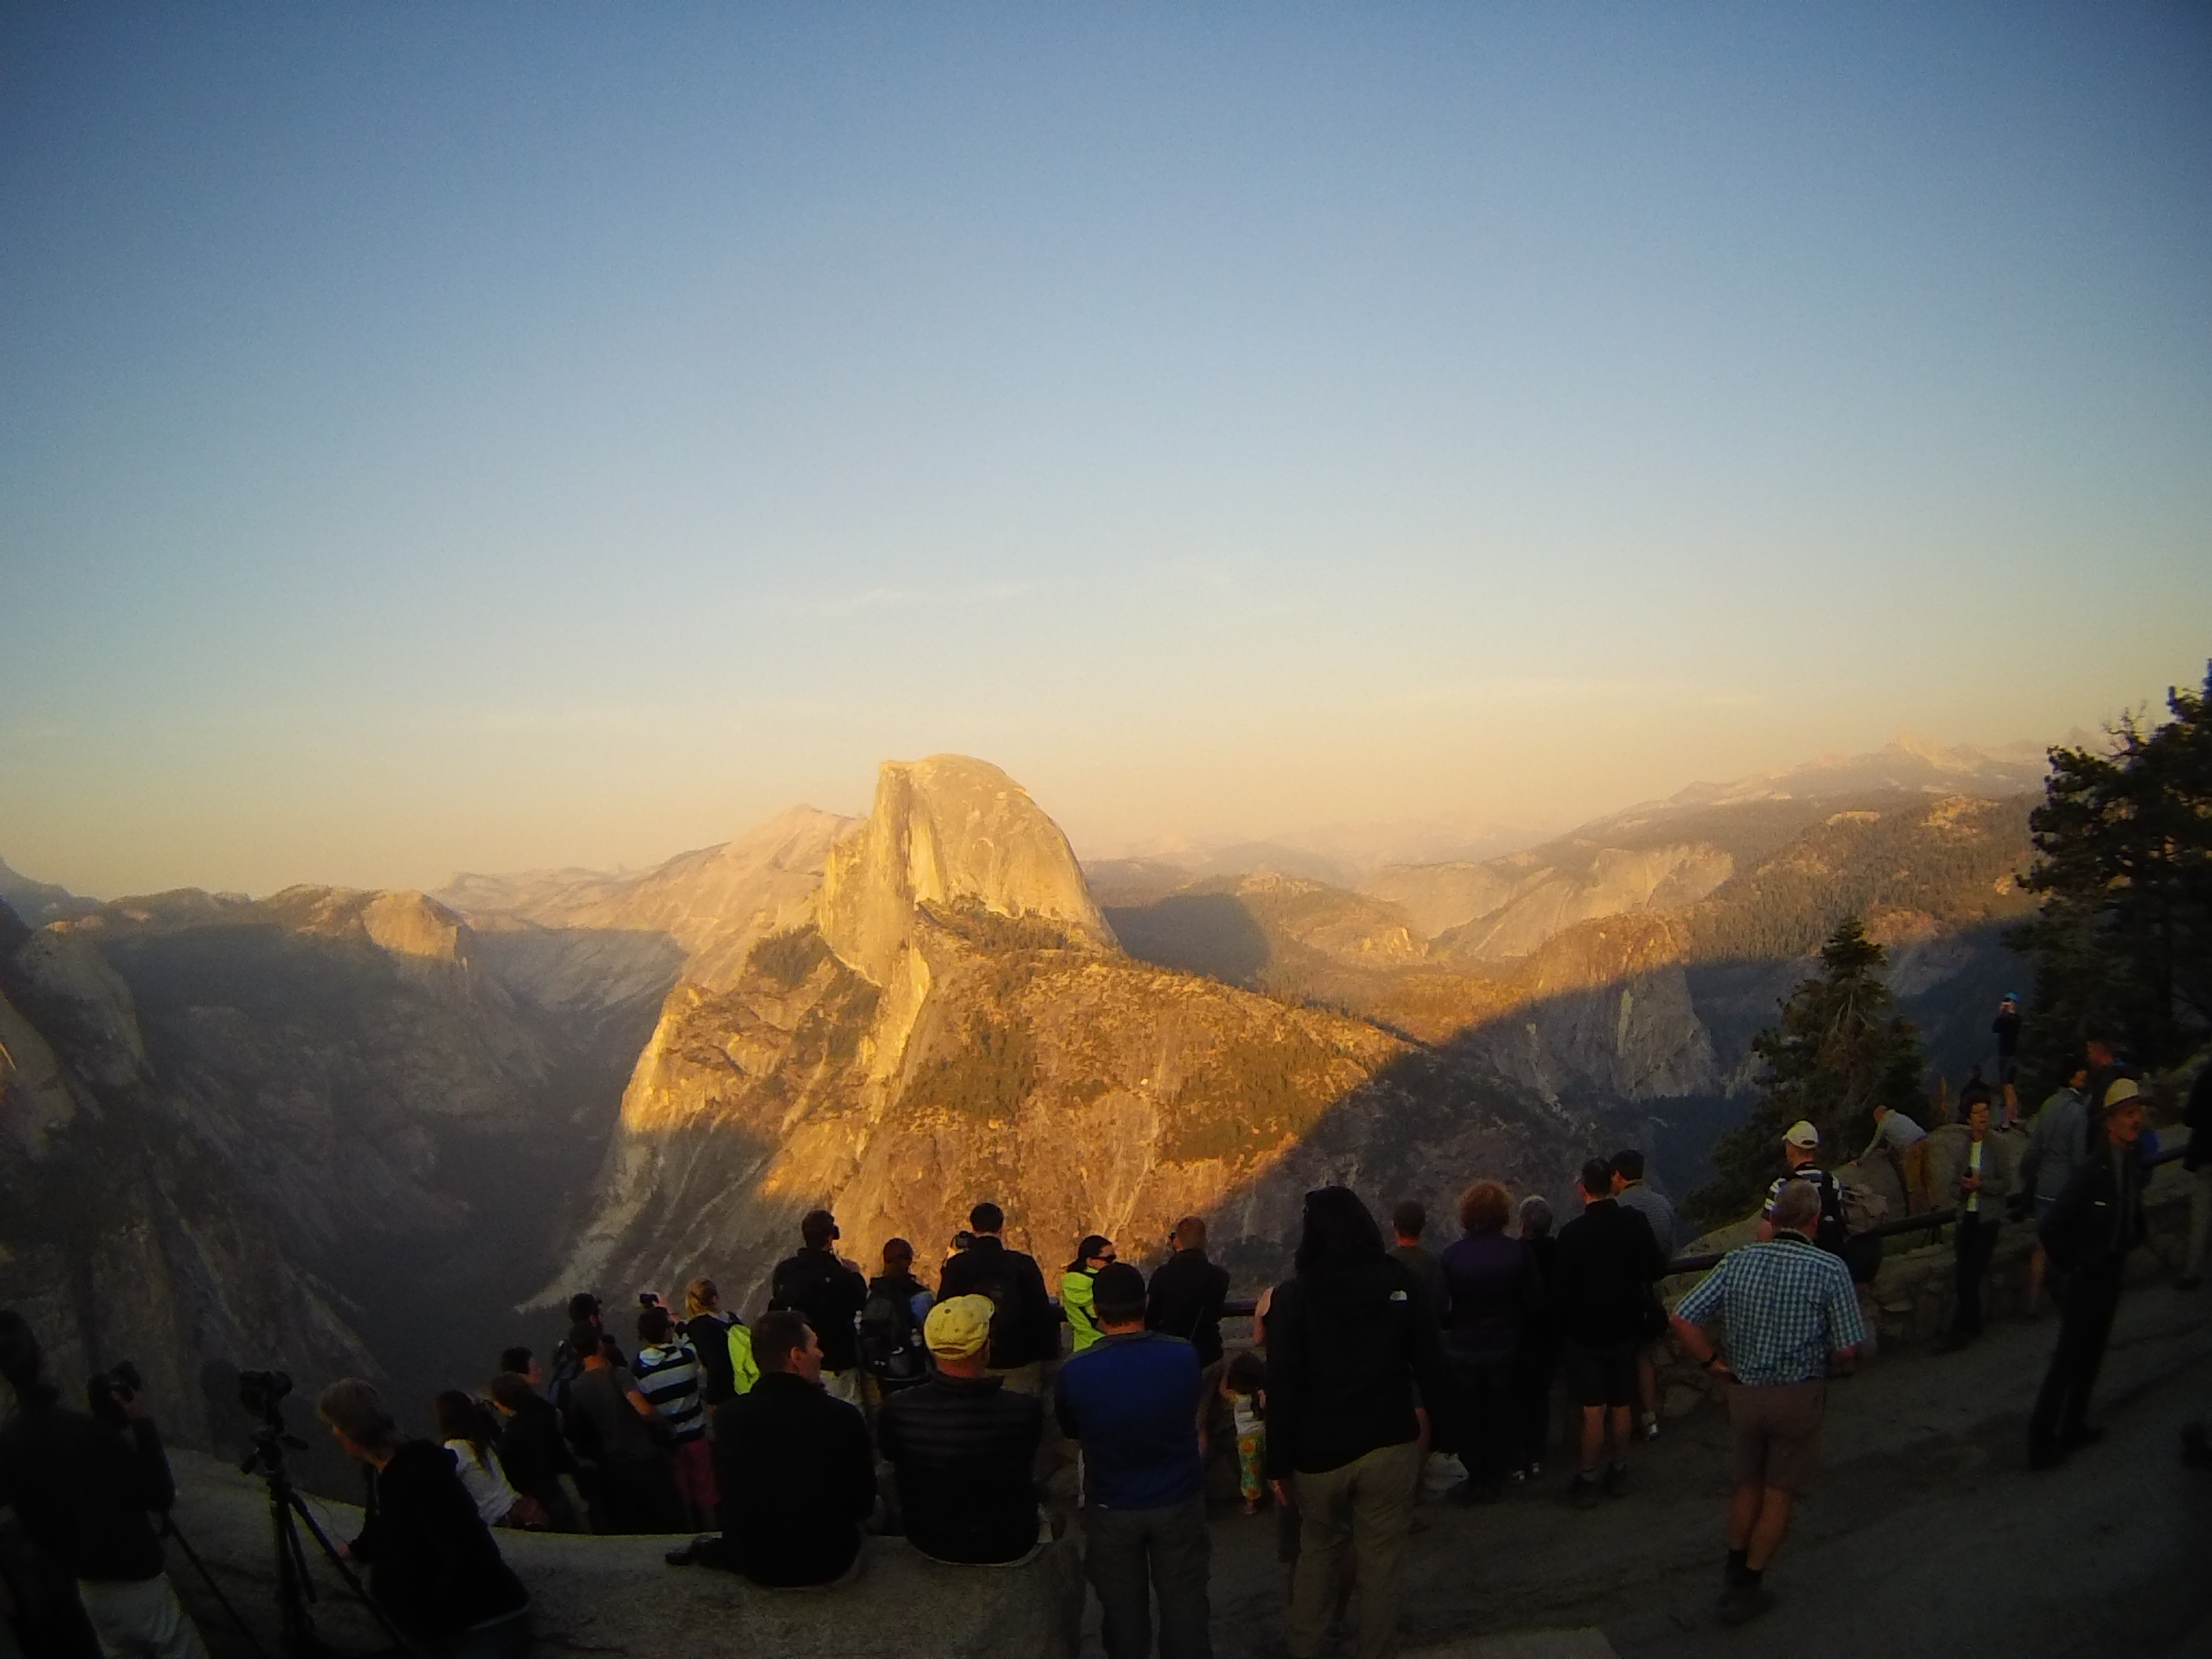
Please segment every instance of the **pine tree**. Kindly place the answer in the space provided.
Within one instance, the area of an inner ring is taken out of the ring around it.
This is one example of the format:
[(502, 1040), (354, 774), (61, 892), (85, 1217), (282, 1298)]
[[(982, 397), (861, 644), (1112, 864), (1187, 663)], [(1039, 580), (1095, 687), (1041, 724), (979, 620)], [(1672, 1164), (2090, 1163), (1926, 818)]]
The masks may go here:
[(1781, 1170), (1780, 1143), (1786, 1127), (1802, 1119), (1814, 1123), (1826, 1150), (1848, 1142), (1855, 1150), (1871, 1133), (1871, 1109), (1879, 1102), (1909, 1110), (1919, 1097), (1923, 1061), (1918, 1035), (1907, 1019), (1891, 1014), (1892, 997), (1881, 974), (1887, 953), (1867, 936), (1857, 917), (1840, 922), (1820, 951), (1820, 972), (1801, 983), (1780, 1008), (1780, 1024), (1760, 1032), (1753, 1047), (1764, 1063), (1758, 1103), (1744, 1122), (1716, 1142), (1713, 1180), (1691, 1196), (1687, 1207), (1698, 1225), (1718, 1225), (1746, 1215)]
[(2023, 884), (2043, 898), (2039, 916), (2014, 931), (2010, 942), (2034, 964), (2036, 989), (2024, 1030), (2025, 1083), (2037, 1093), (2056, 1084), (2067, 1060), (2099, 1029), (2120, 1039), (2133, 1059), (2153, 1069), (2181, 1060), (2212, 1031), (2212, 665), (2203, 691), (2171, 690), (2168, 720), (2150, 727), (2130, 714), (2112, 727), (2106, 750), (2053, 749), (2044, 802), (2030, 817), (2038, 860)]

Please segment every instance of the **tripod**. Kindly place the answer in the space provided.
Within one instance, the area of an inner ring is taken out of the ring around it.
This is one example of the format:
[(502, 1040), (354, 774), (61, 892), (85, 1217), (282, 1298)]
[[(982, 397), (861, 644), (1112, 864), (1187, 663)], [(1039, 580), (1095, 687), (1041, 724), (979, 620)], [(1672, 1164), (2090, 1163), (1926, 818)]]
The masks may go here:
[(259, 1473), (268, 1490), (272, 1540), (276, 1559), (282, 1659), (331, 1659), (333, 1651), (315, 1635), (310, 1605), (317, 1597), (297, 1523), (303, 1524), (353, 1595), (373, 1616), (399, 1653), (415, 1659), (421, 1652), (372, 1598), (342, 1553), (319, 1525), (289, 1478), (284, 1462), (283, 1448), (305, 1449), (306, 1443), (284, 1432), (280, 1417), (272, 1410), (254, 1434), (254, 1450), (240, 1466), (240, 1473)]

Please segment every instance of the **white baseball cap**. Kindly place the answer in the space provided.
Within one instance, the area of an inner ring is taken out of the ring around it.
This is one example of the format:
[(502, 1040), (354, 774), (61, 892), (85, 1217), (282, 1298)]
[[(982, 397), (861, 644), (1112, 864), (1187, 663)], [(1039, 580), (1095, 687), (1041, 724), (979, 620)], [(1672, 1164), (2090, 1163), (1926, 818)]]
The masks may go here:
[(1818, 1131), (1808, 1121), (1801, 1120), (1790, 1127), (1783, 1137), (1786, 1144), (1802, 1149), (1815, 1149), (1820, 1144)]

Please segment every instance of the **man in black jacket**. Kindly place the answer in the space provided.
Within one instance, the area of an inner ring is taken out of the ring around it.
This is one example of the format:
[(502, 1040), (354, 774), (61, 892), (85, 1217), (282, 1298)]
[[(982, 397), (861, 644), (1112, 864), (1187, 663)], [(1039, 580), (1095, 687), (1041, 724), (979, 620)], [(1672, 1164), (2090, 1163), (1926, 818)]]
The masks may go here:
[(465, 1649), (471, 1659), (521, 1659), (530, 1650), (529, 1601), (524, 1587), (507, 1565), (459, 1475), (453, 1455), (435, 1442), (404, 1437), (385, 1409), (378, 1389), (365, 1381), (346, 1378), (326, 1388), (318, 1398), (317, 1411), (348, 1456), (374, 1470), (373, 1498), (362, 1531), (349, 1547), (353, 1559), (368, 1565), (368, 1592), (404, 1635), (436, 1655)]
[(1192, 1343), (1202, 1368), (1217, 1364), (1223, 1356), (1220, 1321), (1231, 1280), (1226, 1270), (1211, 1262), (1206, 1255), (1206, 1225), (1203, 1218), (1192, 1215), (1180, 1218), (1169, 1237), (1174, 1254), (1152, 1274), (1147, 1288), (1145, 1322), (1146, 1328), (1183, 1338)]
[(2029, 1467), (2038, 1470), (2052, 1468), (2071, 1451), (2095, 1441), (2102, 1431), (2086, 1423), (2087, 1409), (2120, 1296), (2125, 1257), (2145, 1237), (2142, 1194), (2144, 1174), (2136, 1146), (2146, 1122), (2146, 1103), (2130, 1079), (2121, 1079), (2112, 1085), (2103, 1114), (2104, 1140), (2075, 1172), (2038, 1231), (2052, 1267), (2063, 1274), (2059, 1335), (2029, 1423)]
[(2191, 1191), (2189, 1244), (2176, 1285), (2183, 1290), (2194, 1290), (2200, 1285), (2209, 1247), (2212, 1247), (2212, 1064), (2208, 1064), (2199, 1072), (2185, 1107), (2184, 1123), (2190, 1132), (2182, 1158), (2184, 1169), (2195, 1178)]
[(858, 1364), (856, 1321), (867, 1298), (866, 1279), (858, 1268), (835, 1255), (835, 1243), (841, 1236), (832, 1212), (817, 1208), (802, 1218), (802, 1250), (777, 1265), (771, 1278), (770, 1310), (797, 1310), (815, 1332), (821, 1352), (822, 1385), (831, 1396), (856, 1406), (860, 1403), (861, 1372)]
[[(206, 1659), (201, 1639), (166, 1575), (162, 1547), (149, 1519), (149, 1511), (167, 1511), (176, 1497), (173, 1475), (141, 1391), (111, 1389), (123, 1421), (109, 1422), (63, 1407), (44, 1373), (43, 1353), (27, 1325), (14, 1310), (0, 1310), (0, 1373), (15, 1394), (16, 1410), (0, 1428), (0, 1506), (12, 1506), (28, 1536), (56, 1569), (76, 1580), (79, 1601), (105, 1652), (144, 1654), (151, 1659)], [(27, 1638), (44, 1644), (58, 1633), (43, 1626), (75, 1621), (64, 1607)]]
[(1652, 1285), (1667, 1273), (1668, 1261), (1644, 1215), (1619, 1204), (1613, 1195), (1613, 1171), (1607, 1161), (1593, 1158), (1584, 1164), (1578, 1185), (1584, 1209), (1559, 1232), (1554, 1259), (1554, 1309), (1564, 1340), (1563, 1362), (1571, 1395), (1582, 1407), (1580, 1461), (1570, 1496), (1581, 1507), (1595, 1504), (1600, 1490), (1598, 1462), (1609, 1438), (1612, 1457), (1604, 1474), (1603, 1491), (1613, 1496), (1624, 1495), (1633, 1411), (1638, 1397), (1635, 1360), (1653, 1319)]
[(1055, 1355), (1058, 1345), (1058, 1321), (1037, 1264), (1031, 1255), (1006, 1249), (1002, 1236), (1006, 1218), (1000, 1206), (987, 1201), (975, 1206), (969, 1214), (974, 1241), (946, 1261), (940, 1273), (939, 1296), (945, 1299), (968, 1295), (986, 1295), (994, 1305), (988, 1368), (1014, 1392), (1042, 1395), (1043, 1362)]
[(966, 1563), (1000, 1563), (1022, 1559), (1038, 1541), (1039, 1521), (1033, 1467), (1042, 1427), (1042, 1407), (1036, 1396), (1015, 1392), (986, 1366), (996, 1310), (984, 1296), (960, 1295), (940, 1300), (927, 1314), (923, 1334), (937, 1368), (927, 1382), (886, 1397), (878, 1416), (878, 1438), (884, 1456), (894, 1466), (906, 1537), (921, 1551), (939, 1559)]
[(1452, 1388), (1428, 1293), (1405, 1264), (1388, 1255), (1373, 1216), (1347, 1188), (1325, 1188), (1308, 1193), (1294, 1277), (1273, 1291), (1267, 1320), (1267, 1471), (1279, 1503), (1297, 1505), (1301, 1534), (1285, 1637), (1292, 1659), (1312, 1659), (1321, 1651), (1337, 1595), (1336, 1564), (1345, 1542), (1352, 1544), (1362, 1613), (1355, 1652), (1363, 1659), (1381, 1659), (1395, 1650), (1403, 1548), (1411, 1527), (1420, 1452), (1414, 1389), (1443, 1420), (1437, 1425), (1440, 1443), (1453, 1444)]
[(726, 1564), (764, 1586), (795, 1586), (833, 1583), (851, 1571), (862, 1547), (861, 1527), (876, 1504), (874, 1463), (860, 1408), (824, 1392), (823, 1351), (810, 1325), (793, 1310), (767, 1313), (752, 1328), (753, 1354), (761, 1376), (752, 1389), (717, 1407), (714, 1420)]

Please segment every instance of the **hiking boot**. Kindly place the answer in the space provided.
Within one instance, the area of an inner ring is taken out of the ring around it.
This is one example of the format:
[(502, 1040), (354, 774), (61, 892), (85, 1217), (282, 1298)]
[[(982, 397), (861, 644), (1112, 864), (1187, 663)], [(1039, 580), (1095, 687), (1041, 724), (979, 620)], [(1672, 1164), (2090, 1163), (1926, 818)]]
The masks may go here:
[(1629, 1489), (1627, 1465), (1624, 1462), (1617, 1462), (1609, 1466), (1604, 1473), (1602, 1485), (1605, 1496), (1616, 1498), (1626, 1496)]
[(1574, 1477), (1568, 1492), (1569, 1501), (1578, 1510), (1589, 1510), (1596, 1507), (1601, 1498), (1601, 1487), (1596, 1475), (1585, 1472), (1578, 1472)]
[(1765, 1588), (1734, 1584), (1724, 1593), (1716, 1608), (1716, 1618), (1723, 1625), (1732, 1626), (1740, 1626), (1771, 1609), (1778, 1601), (1775, 1594)]

